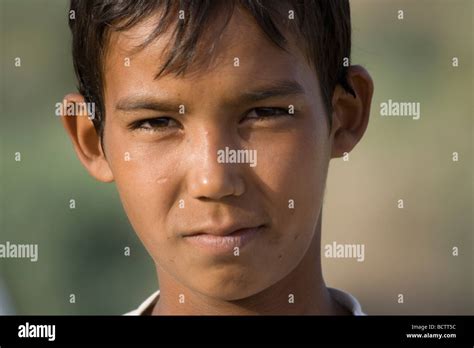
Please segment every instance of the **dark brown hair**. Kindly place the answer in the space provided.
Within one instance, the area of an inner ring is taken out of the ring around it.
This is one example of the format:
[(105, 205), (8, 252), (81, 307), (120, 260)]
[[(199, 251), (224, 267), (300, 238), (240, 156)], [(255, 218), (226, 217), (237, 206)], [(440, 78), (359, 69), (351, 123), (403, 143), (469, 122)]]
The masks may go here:
[[(297, 45), (304, 48), (306, 56), (318, 75), (324, 103), (331, 124), (331, 99), (335, 87), (340, 83), (350, 94), (355, 95), (346, 78), (347, 68), (342, 64), (345, 58), (350, 59), (351, 41), (350, 7), (348, 0), (71, 0), (69, 22), (72, 33), (72, 49), (75, 72), (78, 80), (78, 89), (88, 102), (93, 102), (96, 106), (94, 125), (99, 135), (103, 135), (105, 115), (103, 96), (103, 62), (109, 33), (113, 30), (120, 31), (128, 29), (160, 10), (161, 16), (156, 28), (149, 37), (145, 38), (139, 49), (144, 47), (168, 29), (170, 25), (174, 25), (174, 40), (164, 64), (158, 74), (173, 72), (178, 75), (184, 73), (196, 54), (196, 47), (203, 32), (214, 18), (223, 14), (227, 15), (222, 31), (230, 18), (236, 5), (251, 14), (261, 29), (271, 41), (283, 50), (287, 49), (287, 39), (282, 32), (282, 28), (288, 30), (297, 41)], [(178, 19), (179, 10), (184, 10), (184, 19)]]

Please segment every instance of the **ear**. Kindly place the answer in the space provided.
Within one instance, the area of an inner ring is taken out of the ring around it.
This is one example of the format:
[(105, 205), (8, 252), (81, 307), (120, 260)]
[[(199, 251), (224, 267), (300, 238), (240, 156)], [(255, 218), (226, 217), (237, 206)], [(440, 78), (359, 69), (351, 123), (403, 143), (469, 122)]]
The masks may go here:
[[(114, 179), (113, 174), (103, 151), (99, 137), (89, 116), (86, 110), (84, 97), (76, 93), (65, 95), (61, 111), (61, 121), (73, 144), (76, 153), (80, 161), (90, 174), (96, 179), (103, 182), (112, 182)], [(68, 112), (72, 110), (77, 112)]]
[(368, 125), (370, 111), (370, 107), (374, 88), (372, 79), (367, 71), (361, 66), (355, 65), (348, 68), (347, 77), (349, 84), (354, 90), (356, 97), (344, 90), (342, 86), (338, 85), (335, 89), (332, 100), (333, 114), (333, 123), (331, 131), (332, 143), (331, 158), (335, 158), (342, 157), (345, 152), (349, 153), (361, 139)]

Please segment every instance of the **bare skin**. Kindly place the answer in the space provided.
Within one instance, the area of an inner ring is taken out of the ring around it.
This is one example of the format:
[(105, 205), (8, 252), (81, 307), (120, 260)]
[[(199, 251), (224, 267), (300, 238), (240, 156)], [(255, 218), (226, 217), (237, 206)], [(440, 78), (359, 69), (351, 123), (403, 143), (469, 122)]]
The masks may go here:
[[(329, 161), (351, 151), (363, 136), (368, 123), (373, 84), (369, 74), (360, 65), (349, 68), (349, 81), (356, 93), (356, 99), (337, 86), (333, 95), (333, 125), (330, 130), (316, 74), (299, 49), (293, 44), (289, 54), (274, 46), (245, 13), (236, 10), (213, 56), (206, 67), (199, 66), (182, 76), (167, 75), (155, 80), (167, 39), (166, 35), (132, 56), (131, 51), (153, 27), (152, 21), (144, 21), (127, 31), (111, 34), (105, 61), (105, 80), (104, 95), (106, 114), (103, 148), (90, 120), (86, 117), (62, 117), (62, 122), (72, 141), (79, 159), (93, 177), (104, 182), (115, 182), (126, 213), (134, 229), (155, 262), (160, 285), (160, 299), (151, 311), (153, 315), (193, 314), (234, 315), (261, 314), (351, 314), (330, 297), (322, 275), (320, 250), (322, 205)], [(201, 230), (228, 228), (237, 224), (247, 227), (263, 226), (251, 241), (240, 248), (238, 257), (232, 252), (214, 252), (189, 243), (188, 234)], [(294, 81), (301, 87), (301, 92), (274, 96), (256, 101), (243, 101), (240, 96), (245, 92), (266, 89), (277, 81)], [(217, 163), (217, 151), (226, 147), (234, 149), (254, 149), (259, 156), (254, 168), (247, 163)], [(82, 95), (72, 93), (64, 98), (69, 102), (84, 102)], [(164, 100), (175, 104), (168, 111), (155, 109)], [(274, 108), (269, 117), (258, 108)], [(284, 115), (289, 105), (293, 105), (296, 113)], [(130, 58), (130, 67), (123, 64), (126, 57)], [(184, 105), (185, 113), (179, 113), (179, 105)], [(235, 67), (235, 57), (239, 57), (239, 66)], [(289, 302), (289, 295), (294, 295), (294, 302)], [(131, 129), (132, 124), (142, 128)]]

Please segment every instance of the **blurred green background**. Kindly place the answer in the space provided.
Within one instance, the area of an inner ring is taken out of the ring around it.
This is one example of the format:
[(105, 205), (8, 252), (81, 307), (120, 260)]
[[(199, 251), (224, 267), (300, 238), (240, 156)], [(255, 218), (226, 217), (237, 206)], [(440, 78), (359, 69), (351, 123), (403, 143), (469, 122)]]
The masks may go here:
[[(349, 291), (357, 297), (368, 314), (474, 314), (473, 216), (473, 1), (469, 0), (357, 0), (351, 2), (353, 29), (353, 63), (365, 66), (371, 73), (376, 86), (369, 126), (365, 136), (345, 163), (341, 158), (331, 162), (325, 199), (322, 245), (333, 243), (365, 243), (365, 262), (357, 262), (352, 259), (323, 259), (324, 276), (328, 285)], [(121, 314), (134, 308), (158, 287), (152, 263), (128, 222), (113, 184), (102, 184), (89, 177), (75, 156), (71, 144), (54, 113), (56, 104), (67, 93), (75, 90), (75, 79), (72, 66), (70, 33), (67, 24), (68, 0), (0, 0), (1, 49), (0, 202), (0, 243), (38, 243), (39, 259), (37, 263), (24, 259), (0, 259), (0, 290), (9, 293), (10, 307), (4, 303), (0, 311), (21, 314)], [(388, 100), (421, 102), (421, 119), (416, 121), (407, 117), (380, 117), (380, 103)], [(397, 199), (404, 199), (405, 209), (397, 209)], [(459, 67), (452, 67), (452, 57), (459, 57)], [(69, 209), (69, 199), (76, 199), (76, 209)], [(397, 294), (404, 294), (404, 304), (397, 303)], [(459, 161), (453, 163), (451, 154), (459, 152)], [(124, 247), (131, 247), (131, 256), (124, 256)], [(398, 10), (404, 10), (404, 20), (397, 19)], [(453, 246), (459, 247), (459, 256), (452, 256)], [(21, 67), (15, 67), (15, 57), (21, 57)], [(21, 163), (14, 160), (16, 151), (21, 153)], [(70, 304), (70, 294), (76, 294), (76, 303)]]

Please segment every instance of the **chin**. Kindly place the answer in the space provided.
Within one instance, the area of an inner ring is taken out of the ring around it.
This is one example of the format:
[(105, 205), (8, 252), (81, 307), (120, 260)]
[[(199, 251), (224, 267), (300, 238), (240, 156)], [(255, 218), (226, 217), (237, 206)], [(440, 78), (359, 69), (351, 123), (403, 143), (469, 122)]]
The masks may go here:
[(225, 301), (235, 301), (244, 299), (252, 296), (268, 288), (272, 284), (266, 284), (263, 275), (252, 274), (254, 272), (239, 272), (238, 274), (229, 270), (223, 276), (207, 276), (200, 279), (202, 280), (193, 286), (196, 291), (208, 297)]

